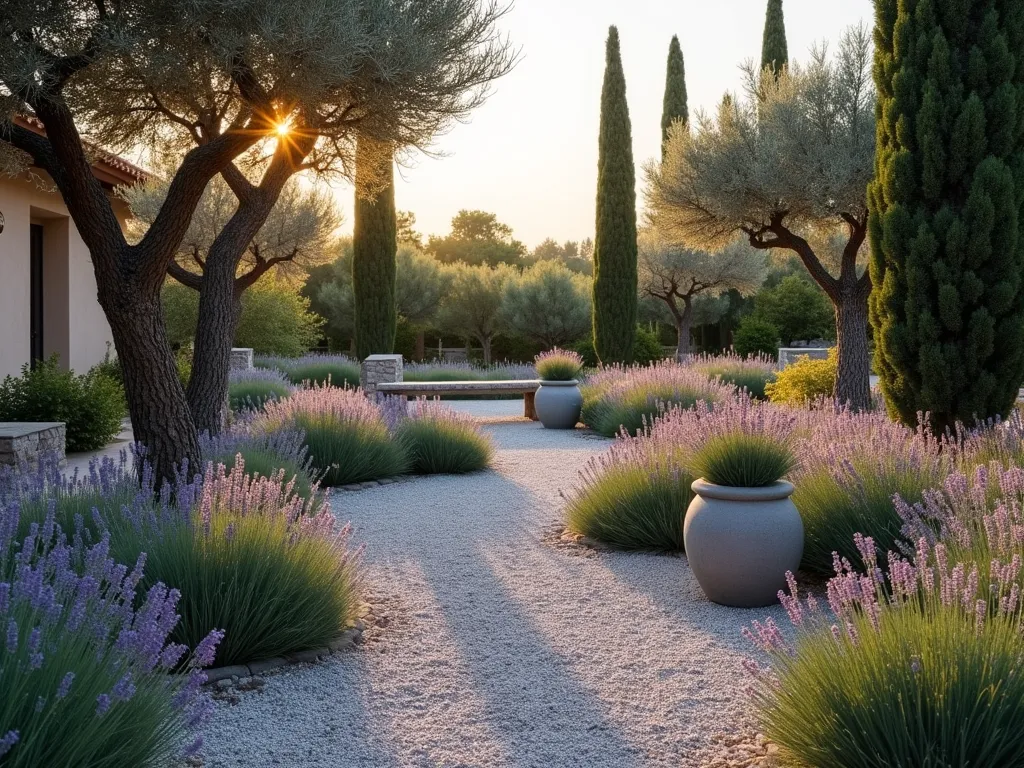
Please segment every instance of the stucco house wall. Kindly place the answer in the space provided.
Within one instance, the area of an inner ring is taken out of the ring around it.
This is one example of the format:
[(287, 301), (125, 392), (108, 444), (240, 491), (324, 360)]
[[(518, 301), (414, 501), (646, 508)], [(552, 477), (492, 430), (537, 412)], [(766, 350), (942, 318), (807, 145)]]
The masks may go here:
[[(0, 237), (0, 378), (9, 374), (16, 375), (30, 359), (31, 310), (30, 281), (30, 224), (43, 226), (43, 345), (45, 355), (58, 354), (62, 366), (82, 373), (102, 359), (112, 336), (98, 300), (93, 267), (89, 252), (73, 223), (60, 195), (46, 176), (35, 170), (13, 178), (0, 175), (0, 211), (5, 221)], [(123, 226), (129, 215), (126, 204), (112, 195), (115, 211)]]

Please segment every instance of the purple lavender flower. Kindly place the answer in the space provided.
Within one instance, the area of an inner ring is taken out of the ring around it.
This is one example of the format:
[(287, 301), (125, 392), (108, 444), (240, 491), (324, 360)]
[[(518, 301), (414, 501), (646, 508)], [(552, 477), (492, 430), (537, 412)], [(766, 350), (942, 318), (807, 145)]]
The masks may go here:
[(70, 671), (65, 674), (58, 688), (56, 695), (58, 699), (64, 699), (69, 693), (73, 682), (75, 678), (75, 673)]
[(19, 731), (15, 730), (9, 730), (0, 740), (0, 757), (5, 756), (19, 740), (20, 736)]
[(195, 650), (195, 654), (196, 663), (202, 667), (207, 667), (213, 664), (217, 646), (224, 637), (224, 632), (221, 630), (213, 630), (202, 640)]
[(6, 648), (9, 653), (14, 653), (17, 649), (18, 645), (19, 631), (17, 623), (14, 619), (10, 619), (7, 626), (6, 643)]
[(104, 693), (97, 696), (96, 702), (97, 702), (95, 711), (97, 716), (102, 716), (108, 711), (111, 705), (111, 699), (109, 695)]

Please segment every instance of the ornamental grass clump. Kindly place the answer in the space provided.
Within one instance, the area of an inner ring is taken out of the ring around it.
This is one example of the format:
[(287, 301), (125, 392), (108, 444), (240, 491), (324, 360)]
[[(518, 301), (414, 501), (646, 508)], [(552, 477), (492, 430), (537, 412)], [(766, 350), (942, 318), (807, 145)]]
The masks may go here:
[(692, 498), (691, 485), (694, 479), (683, 466), (680, 446), (658, 434), (646, 430), (635, 436), (620, 436), (606, 453), (591, 460), (580, 473), (575, 485), (564, 494), (567, 527), (570, 531), (622, 549), (638, 550), (683, 551), (683, 524), (687, 508)]
[(216, 654), (216, 666), (253, 661), (328, 644), (342, 632), (354, 616), (358, 590), (358, 553), (349, 549), (350, 527), (339, 528), (325, 498), (302, 499), (293, 493), (293, 481), (286, 481), (282, 470), (270, 478), (247, 475), (244, 461), (238, 458), (232, 471), (208, 463), (203, 476), (193, 483), (179, 484), (174, 495), (174, 506), (164, 510), (154, 524), (144, 519), (136, 520), (137, 537), (124, 539), (114, 547), (128, 557), (136, 547), (147, 552), (147, 580), (159, 580), (180, 590), (183, 596), (179, 606), (181, 617), (173, 632), (174, 641), (190, 644), (216, 626), (227, 633)]
[(883, 412), (860, 412), (824, 407), (814, 412), (809, 433), (796, 443), (802, 466), (792, 477), (795, 489), (792, 499), (801, 515), (805, 531), (803, 568), (825, 574), (832, 572), (833, 551), (855, 563), (859, 555), (853, 543), (854, 534), (861, 533), (872, 538), (883, 552), (900, 550), (902, 521), (893, 504), (893, 497), (898, 494), (910, 504), (920, 501), (925, 490), (939, 486), (951, 468), (952, 452), (941, 450), (939, 443), (923, 431), (915, 431), (891, 421)]
[(280, 430), (302, 430), (311, 462), (315, 470), (322, 473), (321, 483), (329, 487), (400, 475), (408, 469), (404, 452), (390, 434), (379, 407), (367, 399), (360, 391), (324, 385), (314, 385), (307, 389), (299, 390), (287, 399), (268, 403), (253, 422), (253, 430), (257, 432), (272, 432)]
[(293, 386), (284, 373), (277, 369), (263, 368), (252, 368), (250, 369), (232, 370), (229, 375), (229, 404), (232, 411), (238, 412), (244, 410), (259, 410), (267, 401), (285, 398), (293, 391)]
[(200, 668), (210, 663), (223, 633), (209, 630), (188, 646), (169, 640), (178, 623), (179, 592), (155, 581), (144, 591), (146, 555), (140, 555), (131, 569), (111, 558), (108, 536), (87, 547), (83, 530), (75, 530), (70, 541), (50, 513), (41, 525), (32, 522), (28, 536), (18, 541), (20, 507), (14, 502), (0, 509), (0, 575), (0, 604), (0, 626), (4, 635), (0, 653), (0, 763), (7, 768), (36, 768), (40, 766), (89, 766), (104, 767), (172, 765), (201, 749), (199, 730), (213, 706), (201, 687), (206, 677)]
[(538, 354), (535, 359), (535, 369), (540, 379), (544, 381), (572, 381), (578, 377), (583, 367), (583, 357), (576, 352), (563, 350), (556, 347), (551, 350)]
[(793, 432), (796, 420), (793, 415), (762, 402), (740, 396), (710, 406), (700, 402), (692, 409), (675, 408), (654, 424), (653, 431), (685, 447), (685, 461), (691, 474), (715, 485), (752, 488), (768, 486), (780, 480), (796, 468), (798, 463), (793, 446)]
[(691, 408), (699, 402), (712, 403), (724, 400), (734, 394), (736, 388), (717, 380), (713, 381), (693, 367), (673, 362), (661, 362), (649, 366), (637, 367), (614, 366), (606, 367), (589, 376), (581, 388), (584, 401), (581, 420), (593, 430), (606, 436), (616, 436), (621, 430), (633, 436), (672, 406)]
[(420, 400), (411, 406), (409, 416), (398, 421), (394, 429), (395, 438), (406, 456), (410, 472), (421, 474), (461, 474), (481, 470), (488, 466), (493, 456), (493, 445), (491, 439), (481, 431), (471, 416), (457, 412), (435, 401)]
[(745, 665), (754, 678), (753, 700), (763, 733), (778, 747), (785, 765), (812, 767), (877, 768), (881, 766), (1024, 766), (1024, 731), (1018, 726), (1024, 713), (1024, 677), (1020, 673), (1022, 619), (1016, 575), (1020, 569), (1020, 558), (994, 563), (988, 573), (973, 562), (955, 562), (941, 543), (932, 548), (922, 539), (912, 561), (890, 552), (887, 557), (887, 577), (883, 576), (874, 540), (858, 536), (856, 544), (866, 573), (855, 572), (848, 561), (836, 559), (836, 573), (827, 588), (829, 611), (822, 610), (812, 596), (801, 602), (790, 574), (790, 594), (779, 593), (795, 628), (795, 639), (787, 640), (771, 619), (744, 632), (770, 658), (770, 667), (749, 660)]
[(766, 386), (775, 380), (778, 370), (777, 363), (762, 352), (744, 357), (733, 354), (717, 355), (700, 355), (692, 358), (689, 363), (693, 368), (707, 376), (746, 391), (751, 397), (761, 400), (766, 399)]

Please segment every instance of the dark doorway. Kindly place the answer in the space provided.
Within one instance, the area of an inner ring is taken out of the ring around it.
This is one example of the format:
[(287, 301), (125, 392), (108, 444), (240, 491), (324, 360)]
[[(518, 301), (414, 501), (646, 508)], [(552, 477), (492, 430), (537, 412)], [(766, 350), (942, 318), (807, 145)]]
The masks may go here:
[(44, 357), (43, 316), (43, 226), (32, 224), (30, 228), (30, 360), (33, 370)]

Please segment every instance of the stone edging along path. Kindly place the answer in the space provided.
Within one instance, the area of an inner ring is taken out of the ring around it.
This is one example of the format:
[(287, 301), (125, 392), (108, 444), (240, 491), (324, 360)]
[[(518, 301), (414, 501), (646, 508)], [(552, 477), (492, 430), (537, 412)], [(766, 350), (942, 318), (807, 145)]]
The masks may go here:
[(223, 680), (232, 680), (253, 677), (284, 666), (300, 663), (314, 663), (334, 653), (350, 650), (362, 642), (363, 634), (367, 627), (375, 624), (376, 618), (371, 605), (362, 602), (357, 612), (357, 619), (344, 632), (324, 646), (288, 653), (281, 656), (245, 663), (206, 669), (206, 684), (210, 685)]

